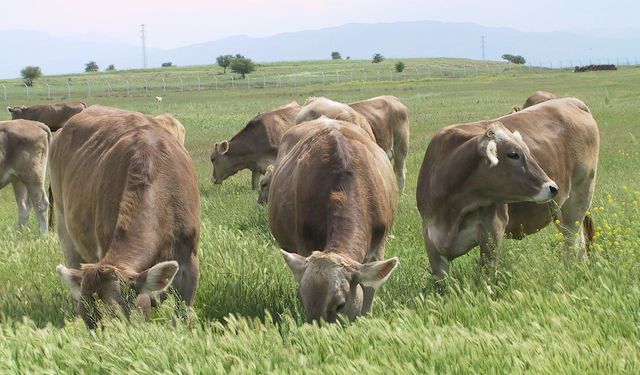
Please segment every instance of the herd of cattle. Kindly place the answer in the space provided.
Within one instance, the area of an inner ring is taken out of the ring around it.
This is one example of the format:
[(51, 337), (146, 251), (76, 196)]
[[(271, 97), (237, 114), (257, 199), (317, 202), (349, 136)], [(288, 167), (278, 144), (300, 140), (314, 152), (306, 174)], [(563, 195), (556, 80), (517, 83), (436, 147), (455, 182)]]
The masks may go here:
[[(198, 245), (200, 226), (200, 199), (197, 178), (192, 160), (184, 146), (185, 127), (170, 114), (155, 116), (80, 102), (27, 107), (7, 107), (14, 120), (0, 122), (0, 188), (12, 183), (19, 211), (19, 226), (24, 226), (34, 206), (41, 231), (48, 231), (47, 209), (55, 213), (57, 232), (67, 266), (58, 265), (57, 272), (70, 289), (78, 313), (91, 329), (97, 326), (101, 313), (97, 301), (128, 316), (134, 305), (148, 318), (152, 307), (167, 296), (169, 287), (188, 307), (192, 306), (199, 281)], [(296, 101), (255, 117), (231, 139), (215, 143), (211, 157), (213, 168), (212, 182), (219, 184), (242, 169), (252, 170), (252, 189), (260, 189), (259, 203), (268, 204), (268, 222), (284, 258), (298, 284), (298, 294), (307, 320), (335, 321), (341, 313), (351, 320), (371, 310), (374, 294), (398, 266), (398, 258), (384, 259), (384, 246), (396, 220), (398, 196), (404, 190), (409, 136), (409, 110), (394, 96), (383, 96), (348, 104), (314, 96), (301, 106)], [(438, 131), (430, 141), (418, 176), (417, 205), (423, 220), (422, 231), (432, 271), (439, 278), (446, 277), (450, 261), (480, 245), (481, 262), (491, 262), (504, 236), (518, 239), (535, 232), (554, 221), (564, 235), (567, 251), (584, 249), (593, 238), (594, 225), (587, 213), (594, 192), (599, 146), (598, 128), (586, 104), (575, 98), (557, 98), (551, 93), (538, 92), (509, 114), (496, 119), (449, 126)], [(44, 191), (47, 162), (50, 167), (50, 196)]]

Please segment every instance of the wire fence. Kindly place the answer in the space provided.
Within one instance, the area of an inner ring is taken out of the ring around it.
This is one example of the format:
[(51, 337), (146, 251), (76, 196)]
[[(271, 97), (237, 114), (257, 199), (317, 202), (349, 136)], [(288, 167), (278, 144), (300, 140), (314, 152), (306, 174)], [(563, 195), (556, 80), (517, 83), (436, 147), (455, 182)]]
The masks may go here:
[[(561, 60), (555, 68), (550, 61), (546, 67), (543, 63), (522, 65), (499, 63), (495, 64), (453, 65), (432, 65), (424, 64), (407, 67), (401, 72), (385, 69), (368, 69), (344, 71), (331, 71), (292, 73), (257, 73), (247, 74), (243, 79), (240, 75), (228, 74), (201, 74), (175, 73), (160, 77), (156, 75), (140, 73), (130, 75), (126, 73), (110, 75), (106, 80), (98, 77), (85, 78), (79, 76), (70, 77), (65, 80), (39, 81), (37, 86), (31, 87), (14, 81), (10, 83), (0, 83), (0, 99), (7, 101), (61, 100), (101, 97), (163, 96), (168, 93), (179, 93), (209, 90), (263, 89), (272, 88), (297, 87), (357, 82), (397, 81), (431, 79), (452, 79), (528, 73), (534, 73), (573, 69), (572, 63), (569, 59), (564, 67)], [(622, 59), (622, 64), (617, 65), (630, 65), (637, 64), (637, 60)]]

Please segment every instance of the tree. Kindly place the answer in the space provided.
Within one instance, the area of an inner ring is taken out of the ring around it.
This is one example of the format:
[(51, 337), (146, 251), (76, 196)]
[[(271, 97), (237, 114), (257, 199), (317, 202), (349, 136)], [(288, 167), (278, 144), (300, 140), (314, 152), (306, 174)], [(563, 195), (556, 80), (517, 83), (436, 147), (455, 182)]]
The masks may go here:
[(99, 68), (95, 61), (90, 61), (90, 62), (85, 64), (85, 72), (96, 72), (100, 69)]
[(502, 57), (502, 59), (509, 61), (510, 63), (519, 64), (525, 64), (526, 62), (525, 58), (519, 55), (503, 54)]
[(106, 71), (114, 71), (116, 70), (114, 64), (110, 64), (107, 68)]
[(395, 63), (395, 68), (396, 72), (400, 73), (404, 71), (405, 67), (405, 65), (402, 61)]
[(332, 61), (333, 60), (340, 60), (342, 58), (340, 53), (336, 51), (335, 51), (331, 52)]
[(230, 67), (231, 70), (236, 73), (240, 74), (244, 80), (246, 74), (253, 72), (255, 69), (255, 65), (251, 59), (243, 57), (242, 55), (237, 55), (232, 61)]
[(216, 60), (217, 64), (224, 69), (224, 73), (226, 74), (226, 69), (231, 65), (232, 61), (235, 58), (231, 55), (221, 55), (216, 58)]
[(38, 78), (42, 76), (42, 73), (40, 68), (36, 66), (28, 66), (21, 70), (21, 75), (23, 79), (25, 84), (30, 87), (33, 86), (33, 81)]
[(165, 62), (161, 64), (161, 67), (171, 67), (173, 66), (172, 62)]
[(372, 63), (379, 63), (383, 61), (385, 59), (383, 55), (379, 53), (375, 53), (372, 59)]

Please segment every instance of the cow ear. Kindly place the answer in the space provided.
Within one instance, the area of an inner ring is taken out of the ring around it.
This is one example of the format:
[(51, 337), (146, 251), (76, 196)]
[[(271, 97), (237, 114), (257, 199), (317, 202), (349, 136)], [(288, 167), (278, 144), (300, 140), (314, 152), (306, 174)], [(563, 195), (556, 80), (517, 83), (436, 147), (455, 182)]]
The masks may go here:
[(515, 138), (521, 142), (524, 142), (522, 137), (520, 133), (518, 132), (520, 131), (517, 131), (513, 132), (514, 139)]
[(56, 270), (59, 275), (71, 290), (71, 293), (75, 301), (79, 301), (81, 294), (81, 284), (83, 273), (81, 270), (67, 268), (60, 263), (56, 268)]
[(9, 106), (6, 107), (8, 112), (11, 113), (13, 113), (13, 108)]
[(266, 172), (270, 173), (273, 173), (275, 169), (275, 166), (272, 164), (271, 164), (267, 166), (266, 171)]
[(396, 256), (387, 260), (367, 263), (361, 265), (354, 276), (357, 277), (358, 282), (363, 286), (378, 289), (390, 276), (399, 264), (399, 260)]
[(223, 155), (228, 152), (229, 148), (229, 142), (226, 140), (224, 140), (219, 143), (219, 152), (222, 156)]
[(486, 145), (484, 148), (485, 155), (488, 161), (489, 165), (489, 167), (493, 167), (497, 165), (499, 161), (497, 155), (497, 145), (495, 141), (491, 140), (486, 143)]
[(304, 274), (306, 267), (306, 258), (297, 254), (288, 252), (284, 250), (280, 250), (283, 257), (293, 274), (297, 282), (300, 282)]
[(22, 105), (21, 108), (22, 110), (26, 110), (28, 108), (26, 106)]
[(132, 281), (133, 286), (136, 291), (141, 294), (146, 294), (157, 291), (163, 291), (170, 286), (174, 278), (178, 271), (179, 267), (177, 261), (166, 261), (157, 264), (135, 276)]

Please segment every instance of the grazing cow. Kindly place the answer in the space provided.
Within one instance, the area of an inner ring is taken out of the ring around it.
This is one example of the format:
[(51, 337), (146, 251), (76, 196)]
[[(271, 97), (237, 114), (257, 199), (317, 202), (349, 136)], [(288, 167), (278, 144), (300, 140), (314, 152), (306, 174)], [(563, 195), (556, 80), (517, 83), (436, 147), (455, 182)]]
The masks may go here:
[(260, 175), (265, 173), (267, 166), (274, 162), (278, 151), (278, 145), (283, 134), (294, 124), (297, 115), (300, 110), (300, 105), (294, 101), (272, 111), (261, 114), (255, 117), (241, 130), (228, 141), (224, 140), (214, 144), (214, 149), (211, 155), (211, 160), (213, 167), (212, 183), (219, 184), (242, 169), (250, 169), (252, 173), (252, 190), (258, 190)]
[(158, 103), (162, 103), (163, 99), (163, 97), (157, 96), (155, 98), (155, 102)]
[(410, 129), (409, 130), (408, 110), (395, 96), (381, 96), (370, 99), (349, 104), (349, 106), (365, 117), (365, 118), (370, 125), (374, 134), (376, 142), (388, 155), (390, 159), (393, 158), (394, 171), (398, 185), (399, 191), (402, 192), (405, 185), (406, 171), (405, 161), (408, 150)]
[(11, 113), (12, 119), (23, 119), (37, 121), (44, 123), (50, 128), (51, 132), (54, 132), (61, 128), (72, 116), (86, 109), (86, 104), (82, 102), (68, 102), (66, 103), (60, 103), (44, 105), (35, 105), (28, 107), (23, 106), (7, 107), (7, 110)]
[(371, 127), (366, 118), (348, 105), (328, 99), (324, 97), (309, 97), (296, 118), (295, 123), (298, 124), (325, 116), (330, 119), (340, 120), (354, 124), (362, 128), (370, 137), (374, 142), (376, 139)]
[(298, 294), (303, 306), (307, 322), (322, 319), (329, 322), (335, 321), (338, 314), (344, 314), (351, 320), (370, 311), (376, 289), (386, 281), (398, 264), (398, 258), (383, 260), (385, 241), (394, 223), (397, 210), (397, 189), (392, 167), (385, 153), (372, 141), (364, 130), (342, 121), (318, 119), (325, 124), (314, 124), (318, 129), (297, 143), (281, 161), (273, 172), (269, 196), (268, 216), (273, 235), (282, 249), (281, 253), (299, 285)]
[(200, 226), (200, 206), (198, 184), (193, 164), (186, 150), (167, 132), (157, 130), (157, 122), (151, 117), (140, 113), (98, 106), (93, 106), (70, 120), (54, 139), (50, 149), (51, 185), (57, 218), (57, 231), (67, 266), (59, 265), (56, 270), (71, 290), (78, 313), (91, 329), (95, 328), (100, 317), (100, 311), (96, 310), (96, 301), (100, 300), (113, 310), (121, 309), (127, 318), (135, 295), (145, 317), (149, 316), (152, 303), (151, 292), (164, 292), (171, 284), (187, 306), (192, 306), (199, 279), (199, 264), (197, 254)]
[(168, 113), (160, 115), (154, 117), (160, 124), (163, 128), (167, 130), (184, 146), (185, 138), (185, 128), (182, 123)]
[(47, 163), (47, 156), (51, 135), (50, 129), (43, 123), (27, 120), (0, 121), (0, 189), (11, 183), (13, 188), (18, 210), (18, 227), (24, 227), (27, 223), (32, 207), (35, 207), (36, 214), (41, 232), (46, 233), (48, 229), (47, 220), (48, 201), (44, 187)]
[(538, 91), (528, 97), (523, 106), (522, 109), (525, 109), (529, 107), (543, 102), (549, 100), (558, 98), (552, 93), (543, 91)]
[(588, 107), (576, 98), (564, 98), (551, 100), (494, 120), (449, 126), (437, 132), (428, 146), (418, 179), (417, 204), (422, 217), (424, 239), (433, 272), (439, 278), (445, 277), (450, 261), (480, 244), (481, 261), (493, 260), (493, 252), (500, 244), (505, 234), (519, 240), (525, 235), (535, 233), (557, 217), (565, 241), (565, 249), (582, 246), (593, 238), (593, 221), (585, 215), (593, 196), (599, 149), (599, 131)]
[(582, 66), (583, 67), (576, 66), (574, 70), (574, 72), (585, 72), (590, 71), (611, 70), (617, 70), (616, 66), (612, 64), (590, 64), (592, 65)]

